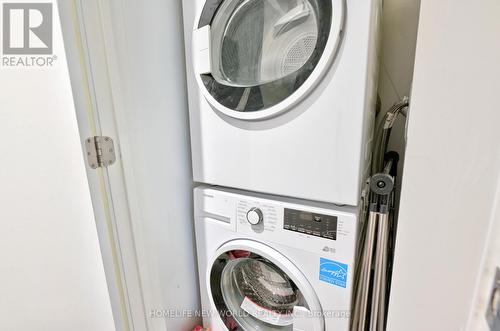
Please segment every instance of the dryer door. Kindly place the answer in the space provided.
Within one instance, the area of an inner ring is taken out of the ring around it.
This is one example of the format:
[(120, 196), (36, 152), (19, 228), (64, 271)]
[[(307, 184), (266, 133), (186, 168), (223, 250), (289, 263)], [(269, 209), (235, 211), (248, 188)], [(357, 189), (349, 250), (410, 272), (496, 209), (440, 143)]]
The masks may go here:
[(210, 278), (209, 291), (212, 297), (212, 302), (228, 330), (258, 331), (262, 330), (275, 331), (324, 331), (324, 318), (319, 301), (313, 288), (301, 272), (285, 257), (268, 246), (253, 241), (241, 240), (236, 240), (224, 245), (218, 250), (210, 271)]
[(330, 65), (339, 43), (343, 20), (344, 5), (342, 0), (209, 0), (203, 10), (194, 33), (194, 49), (195, 70), (200, 88), (213, 107), (229, 116), (244, 119), (258, 119), (272, 116), (289, 108), (307, 93), (321, 78)]

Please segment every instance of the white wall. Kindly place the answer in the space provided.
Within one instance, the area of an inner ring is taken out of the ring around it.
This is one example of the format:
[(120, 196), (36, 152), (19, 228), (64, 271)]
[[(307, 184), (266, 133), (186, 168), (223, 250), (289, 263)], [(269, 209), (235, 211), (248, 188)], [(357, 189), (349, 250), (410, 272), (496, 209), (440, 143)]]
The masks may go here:
[(56, 8), (54, 3), (54, 53), (59, 57), (52, 68), (0, 68), (0, 153), (2, 161), (0, 175), (0, 330), (95, 331), (114, 331), (114, 326), (86, 176), (65, 56)]
[[(395, 103), (399, 101), (405, 96), (409, 96), (413, 77), (413, 67), (414, 63), (420, 3), (420, 0), (384, 0), (382, 20), (382, 30), (381, 57), (379, 88), (379, 92), (382, 102), (382, 110), (386, 110)], [(393, 147), (400, 149), (401, 143), (397, 140), (393, 142)]]
[[(381, 109), (384, 113), (394, 104), (402, 100), (403, 97), (410, 95), (413, 77), (413, 72), (420, 5), (420, 0), (384, 0), (382, 23), (381, 61), (380, 65), (379, 84), (378, 93), (381, 99)], [(406, 118), (401, 116), (397, 119), (393, 129), (389, 143), (389, 150), (398, 152), (400, 155), (400, 160), (398, 168), (397, 186), (396, 191), (399, 198), (404, 163), (405, 143), (404, 139)]]
[(470, 1), (428, 1), (422, 3), (413, 88), (409, 131), (396, 252), (393, 286), (389, 312), (388, 331), (434, 330), (449, 331), (465, 330), (481, 265), (481, 259), (489, 229), (495, 194), (500, 173), (500, 113), (494, 99), (500, 89), (500, 43), (496, 42), (500, 33), (500, 2), (493, 0), (482, 0), (479, 5), (471, 5)]

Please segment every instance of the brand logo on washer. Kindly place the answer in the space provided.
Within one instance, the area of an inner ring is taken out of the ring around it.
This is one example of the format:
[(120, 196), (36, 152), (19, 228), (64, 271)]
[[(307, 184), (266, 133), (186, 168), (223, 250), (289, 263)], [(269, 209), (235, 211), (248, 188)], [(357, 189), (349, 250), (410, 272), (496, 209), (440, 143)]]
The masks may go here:
[(347, 287), (348, 269), (348, 265), (338, 262), (331, 260), (320, 258), (320, 266), (319, 279), (330, 284), (341, 287), (345, 288)]

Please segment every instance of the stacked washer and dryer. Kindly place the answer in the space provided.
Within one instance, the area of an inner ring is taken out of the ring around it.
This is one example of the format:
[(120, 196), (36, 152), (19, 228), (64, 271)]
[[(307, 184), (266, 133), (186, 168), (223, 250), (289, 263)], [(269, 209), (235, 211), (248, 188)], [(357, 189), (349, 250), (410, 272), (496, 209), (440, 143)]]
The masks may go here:
[(363, 191), (369, 175), (376, 101), (380, 0), (183, 0), (194, 181), (201, 185), (195, 189), (195, 224), (204, 326), (214, 331), (242, 330), (349, 331), (359, 226), (364, 216)]

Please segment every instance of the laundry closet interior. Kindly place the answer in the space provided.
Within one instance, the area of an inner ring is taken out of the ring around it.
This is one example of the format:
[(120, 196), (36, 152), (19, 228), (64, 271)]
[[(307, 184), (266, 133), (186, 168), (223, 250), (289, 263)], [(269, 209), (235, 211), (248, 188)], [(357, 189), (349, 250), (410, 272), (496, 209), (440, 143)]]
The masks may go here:
[[(481, 215), (470, 235), (472, 243), (466, 252), (459, 242), (468, 227), (457, 218), (457, 227), (421, 216), (438, 207), (434, 194), (445, 194), (454, 188), (425, 173), (416, 181), (418, 169), (433, 174), (446, 165), (451, 173), (463, 171), (451, 159), (436, 148), (453, 140), (436, 141), (434, 150), (426, 138), (449, 132), (457, 143), (469, 141), (453, 134), (454, 128), (466, 127), (467, 118), (453, 119), (438, 113), (445, 100), (430, 100), (431, 68), (437, 73), (434, 90), (454, 80), (437, 70), (458, 65), (461, 56), (474, 59), (477, 54), (466, 53), (445, 64), (446, 52), (456, 53), (460, 43), (446, 34), (450, 31), (440, 27), (437, 11), (451, 10), (442, 18), (455, 30), (466, 13), (465, 5), (422, 4), (417, 0), (250, 0), (117, 1), (77, 0), (58, 2), (82, 145), (90, 158), (89, 148), (113, 141), (111, 164), (88, 161), (87, 169), (108, 286), (117, 330), (150, 330), (191, 331), (196, 325), (212, 331), (380, 331), (423, 330), (426, 323), (416, 325), (419, 316), (433, 325), (425, 330), (457, 330), (481, 321), (481, 284), (491, 281), (483, 272), (491, 227), (489, 214)], [(422, 262), (439, 269), (429, 257), (441, 254), (453, 264), (432, 285), (457, 298), (433, 298), (430, 278), (417, 273), (430, 272)], [(464, 142), (464, 151), (481, 154), (487, 164), (494, 164), (495, 143), (484, 131), (479, 148)], [(487, 191), (447, 206), (453, 210), (465, 200), (475, 209), (494, 210), (493, 185)], [(467, 90), (479, 100), (492, 86), (485, 80), (474, 90), (471, 81), (453, 90), (457, 93)], [(460, 256), (474, 261), (461, 287), (452, 275), (462, 270)], [(475, 19), (490, 19), (485, 8), (471, 10)], [(483, 170), (496, 185), (497, 170), (493, 166)], [(427, 297), (430, 310), (414, 311)], [(449, 247), (437, 250), (439, 239), (449, 240)], [(427, 128), (426, 121), (445, 123)], [(442, 320), (434, 309), (443, 305)], [(472, 187), (484, 177), (464, 184)], [(488, 47), (478, 41), (476, 47)]]

